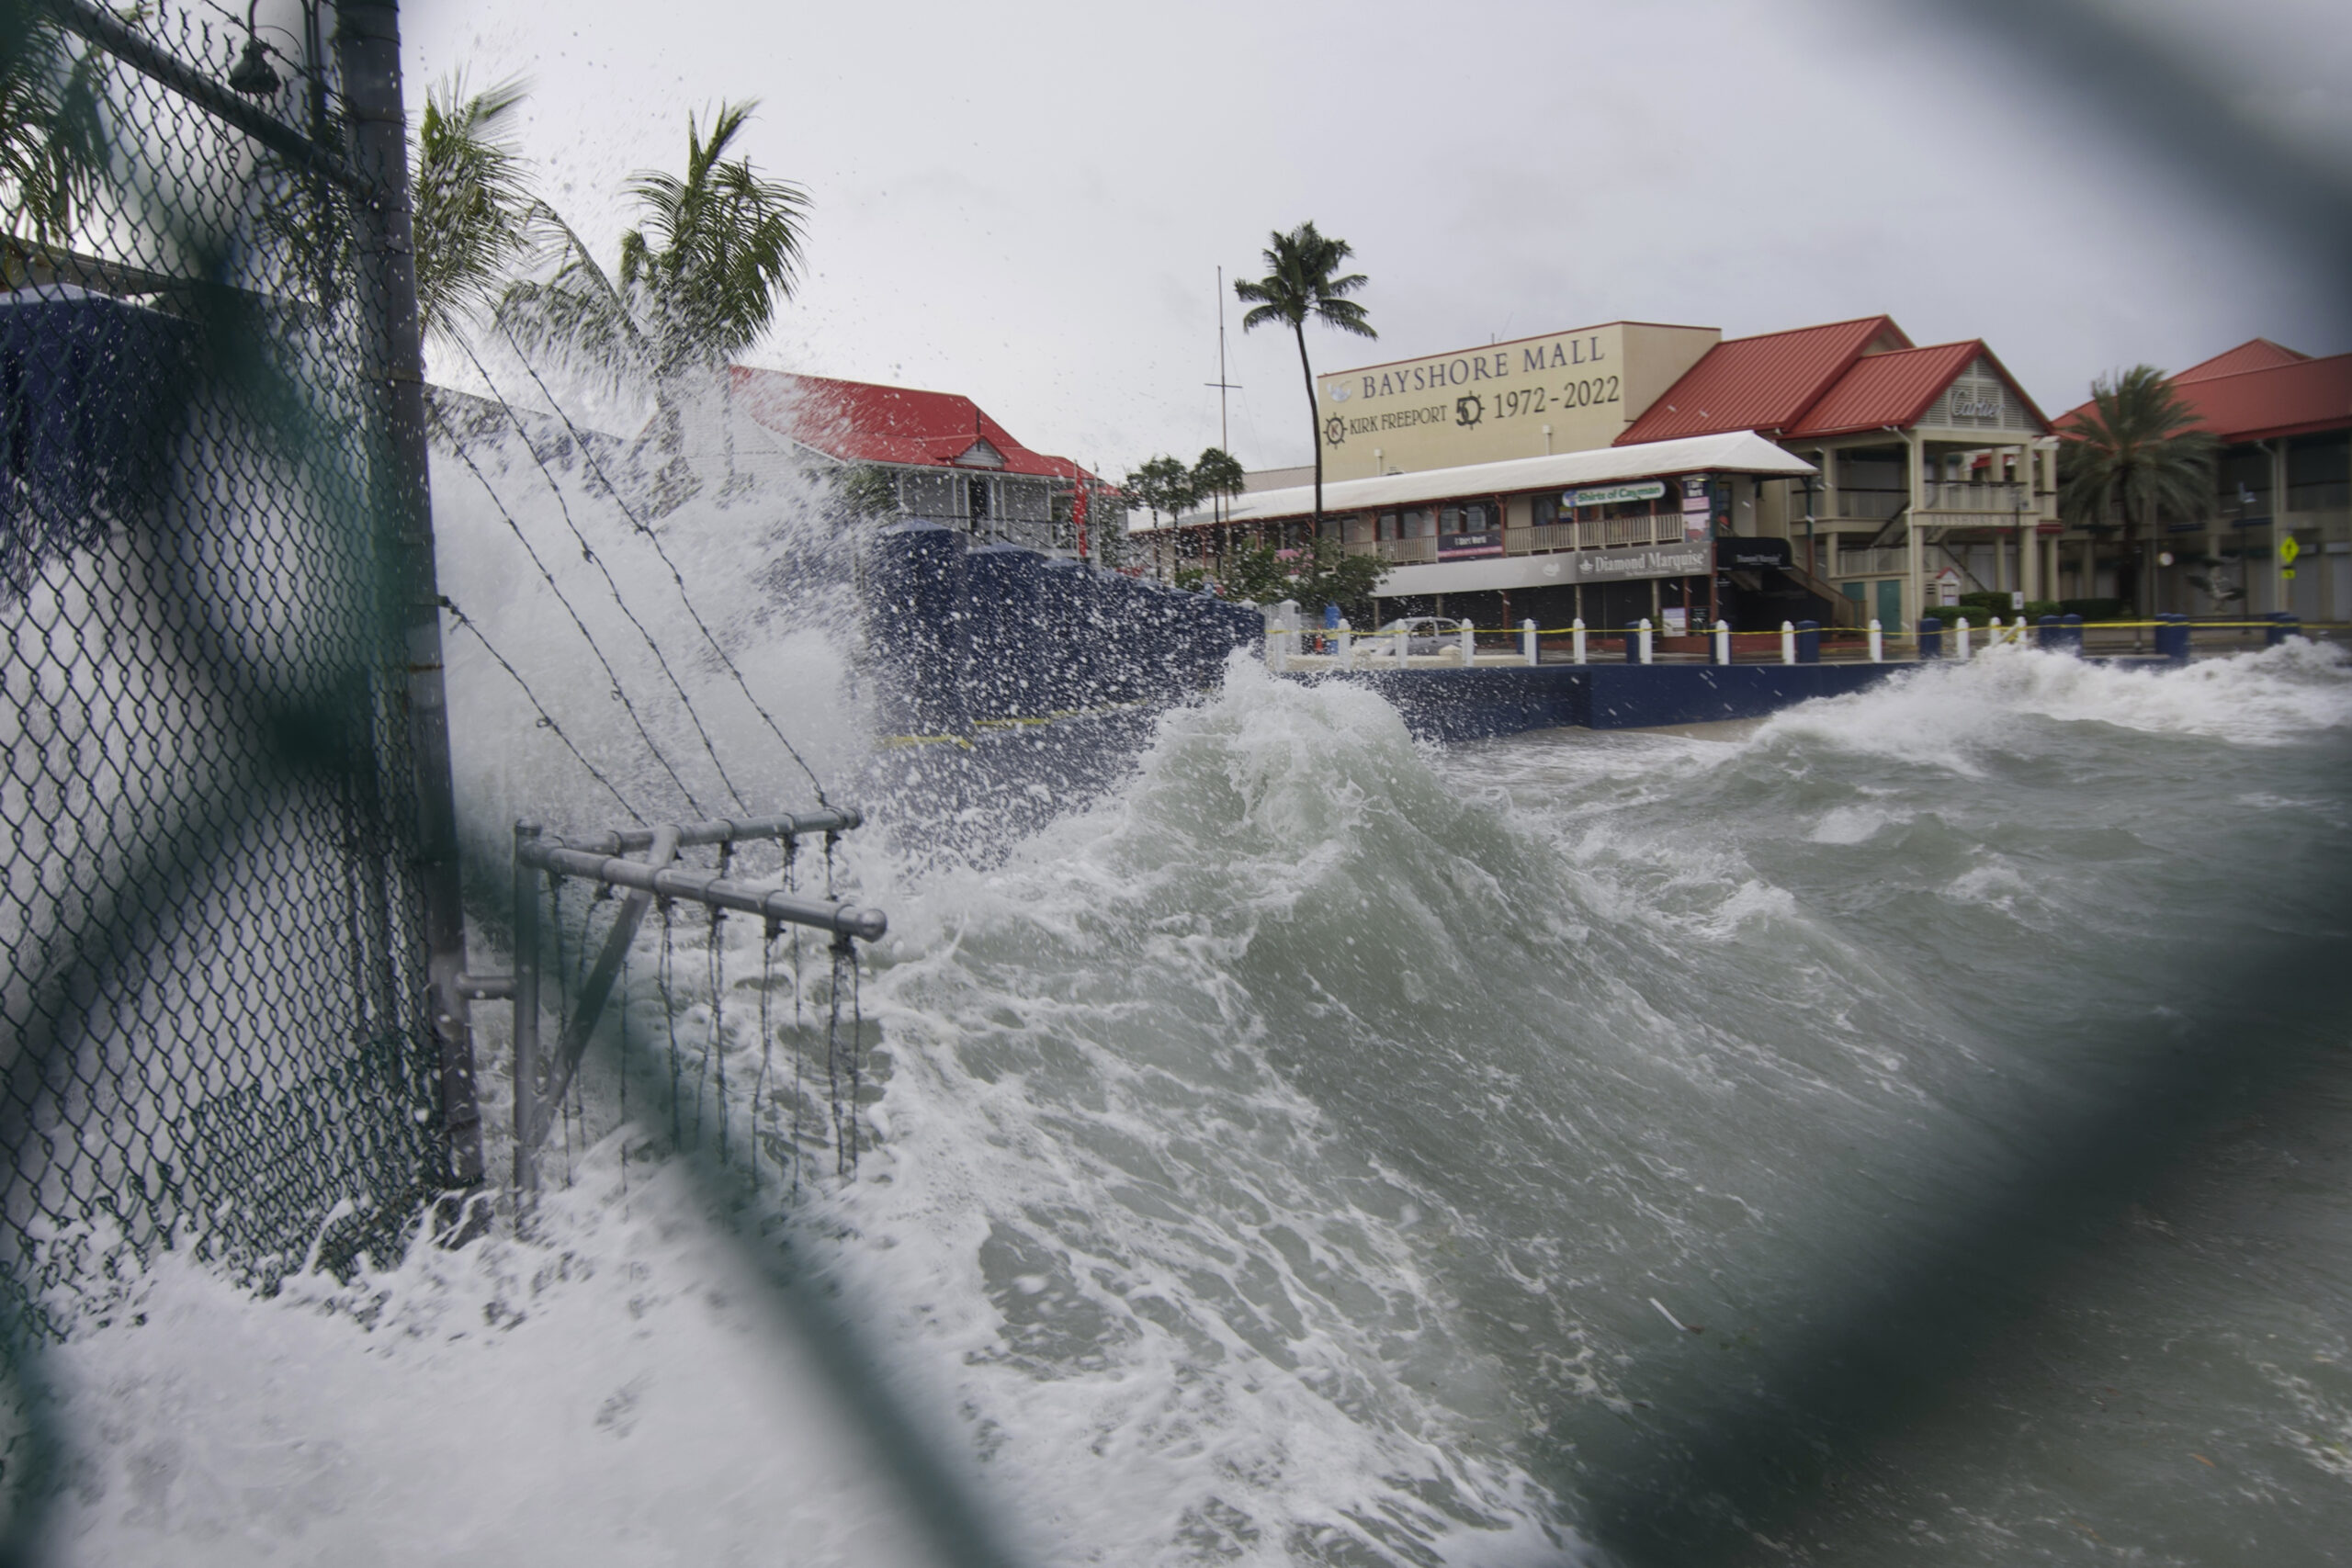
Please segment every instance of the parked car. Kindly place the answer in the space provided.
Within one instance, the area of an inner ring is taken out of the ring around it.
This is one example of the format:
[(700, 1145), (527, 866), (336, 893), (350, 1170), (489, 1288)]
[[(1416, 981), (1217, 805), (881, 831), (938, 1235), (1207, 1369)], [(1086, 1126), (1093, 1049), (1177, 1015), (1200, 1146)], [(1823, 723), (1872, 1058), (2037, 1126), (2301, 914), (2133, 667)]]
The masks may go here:
[(1429, 616), (1402, 618), (1378, 627), (1374, 636), (1380, 640), (1375, 645), (1383, 655), (1391, 652), (1395, 647), (1394, 638), (1403, 637), (1407, 656), (1430, 657), (1459, 646), (1461, 630), (1467, 623), (1454, 618)]

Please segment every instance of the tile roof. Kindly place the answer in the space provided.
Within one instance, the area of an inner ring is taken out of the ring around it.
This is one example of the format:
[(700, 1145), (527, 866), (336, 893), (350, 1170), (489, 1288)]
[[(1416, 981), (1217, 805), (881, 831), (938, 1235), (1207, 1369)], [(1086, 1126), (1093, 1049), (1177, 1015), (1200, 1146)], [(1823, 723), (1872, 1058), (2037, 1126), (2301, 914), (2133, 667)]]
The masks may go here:
[(2181, 371), (2169, 378), (2176, 383), (2256, 369), (2273, 368), (2307, 360), (2310, 356), (2263, 338), (2256, 338)]
[(842, 460), (1077, 479), (1092, 477), (1075, 462), (1028, 449), (969, 399), (961, 395), (738, 367), (729, 367), (730, 389), (755, 422), (816, 451)]
[(1855, 359), (1843, 376), (1805, 412), (1800, 423), (1785, 431), (1788, 437), (1818, 437), (1891, 427), (1908, 428), (1924, 416), (1948, 386), (1979, 359), (1985, 361), (2044, 430), (2048, 425), (2041, 412), (1981, 340), (1967, 341), (1867, 355)]
[(1618, 436), (1618, 446), (1736, 430), (1786, 431), (1857, 361), (1872, 349), (1899, 350), (1914, 346), (1891, 318), (1884, 315), (1720, 342)]

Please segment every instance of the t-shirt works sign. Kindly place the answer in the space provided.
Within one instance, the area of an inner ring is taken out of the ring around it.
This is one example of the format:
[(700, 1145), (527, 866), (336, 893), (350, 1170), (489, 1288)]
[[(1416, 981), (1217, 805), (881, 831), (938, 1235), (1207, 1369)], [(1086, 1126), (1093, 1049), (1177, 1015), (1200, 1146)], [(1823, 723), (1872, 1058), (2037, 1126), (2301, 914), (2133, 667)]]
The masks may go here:
[(1591, 449), (1609, 446), (1645, 406), (1719, 337), (1713, 329), (1615, 323), (1326, 375), (1317, 380), (1326, 478), (1351, 479)]

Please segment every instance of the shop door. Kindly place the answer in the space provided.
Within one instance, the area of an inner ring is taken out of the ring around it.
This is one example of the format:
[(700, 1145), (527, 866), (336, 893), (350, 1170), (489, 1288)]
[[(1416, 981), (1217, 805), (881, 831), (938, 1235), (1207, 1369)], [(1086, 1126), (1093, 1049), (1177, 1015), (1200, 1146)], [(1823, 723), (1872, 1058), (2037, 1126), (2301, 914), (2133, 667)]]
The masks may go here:
[(1875, 617), (1884, 630), (1894, 631), (1902, 629), (1902, 584), (1900, 580), (1881, 580), (1876, 584), (1876, 605)]

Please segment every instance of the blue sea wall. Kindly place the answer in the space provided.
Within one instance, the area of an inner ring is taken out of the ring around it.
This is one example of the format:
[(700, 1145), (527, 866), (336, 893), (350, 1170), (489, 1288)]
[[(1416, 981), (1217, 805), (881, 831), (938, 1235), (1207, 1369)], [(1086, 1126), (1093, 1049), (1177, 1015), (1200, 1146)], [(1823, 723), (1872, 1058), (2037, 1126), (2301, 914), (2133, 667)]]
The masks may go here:
[(1409, 729), (1421, 739), (1453, 741), (1491, 738), (1541, 728), (1634, 728), (1756, 718), (1813, 698), (1841, 695), (1864, 689), (1909, 666), (1898, 664), (1627, 665), (1604, 664), (1327, 671), (1302, 678), (1349, 682), (1372, 687), (1399, 709)]
[(926, 521), (905, 521), (879, 529), (865, 544), (859, 570), (866, 666), (879, 696), (879, 728), (887, 740), (967, 741), (976, 735), (1156, 705), (1215, 688), (1232, 650), (1261, 648), (1264, 624), (1258, 611), (1011, 545), (970, 545), (967, 535)]

